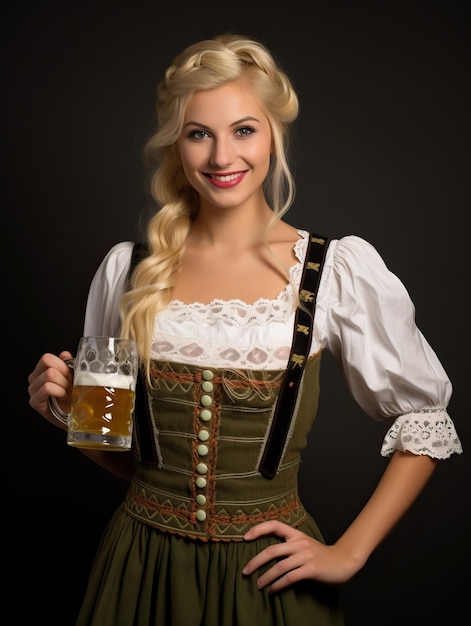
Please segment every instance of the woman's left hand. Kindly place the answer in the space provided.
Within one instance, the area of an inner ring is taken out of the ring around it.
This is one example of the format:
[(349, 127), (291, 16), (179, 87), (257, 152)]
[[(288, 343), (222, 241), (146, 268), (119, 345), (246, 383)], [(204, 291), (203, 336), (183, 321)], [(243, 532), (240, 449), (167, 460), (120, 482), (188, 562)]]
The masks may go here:
[(259, 568), (272, 560), (277, 560), (276, 564), (258, 578), (257, 584), (259, 589), (270, 586), (269, 592), (277, 592), (300, 580), (307, 579), (314, 579), (327, 584), (336, 584), (345, 582), (349, 579), (358, 571), (359, 567), (349, 555), (344, 553), (334, 545), (326, 545), (298, 530), (278, 521), (269, 521), (258, 524), (249, 530), (244, 536), (244, 540), (249, 541), (268, 535), (275, 535), (285, 540), (264, 549), (247, 563), (243, 570), (244, 575), (249, 575)]

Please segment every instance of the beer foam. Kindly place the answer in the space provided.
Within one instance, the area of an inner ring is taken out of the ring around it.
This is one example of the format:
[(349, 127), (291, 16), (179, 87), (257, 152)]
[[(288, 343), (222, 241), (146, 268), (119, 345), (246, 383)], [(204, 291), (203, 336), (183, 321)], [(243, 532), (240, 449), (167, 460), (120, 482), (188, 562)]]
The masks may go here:
[(110, 387), (129, 390), (135, 390), (135, 379), (131, 376), (127, 376), (123, 374), (99, 373), (87, 371), (76, 371), (74, 375), (74, 384), (82, 386), (89, 386)]

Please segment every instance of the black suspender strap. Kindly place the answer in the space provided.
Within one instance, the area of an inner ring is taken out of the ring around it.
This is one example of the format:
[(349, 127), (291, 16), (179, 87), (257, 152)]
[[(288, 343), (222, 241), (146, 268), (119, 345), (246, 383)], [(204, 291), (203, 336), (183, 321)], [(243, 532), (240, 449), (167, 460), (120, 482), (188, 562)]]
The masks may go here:
[(282, 384), (270, 425), (265, 446), (259, 466), (259, 470), (264, 477), (271, 479), (276, 475), (285, 445), (294, 411), (298, 392), (311, 343), (318, 286), (327, 250), (328, 238), (310, 232), (299, 292), (299, 304), (296, 312), (291, 351), (286, 372), (283, 379)]
[[(142, 461), (150, 463), (157, 463), (158, 458), (153, 431), (145, 379), (142, 369), (140, 369), (136, 384), (136, 391), (134, 417), (134, 427), (136, 431), (136, 440), (138, 441), (139, 455)], [(128, 289), (130, 287), (132, 273), (140, 260), (147, 256), (148, 252), (146, 244), (142, 242), (136, 242), (133, 247), (128, 275)]]
[(133, 246), (128, 274), (128, 288), (130, 288), (130, 283), (133, 272), (136, 266), (142, 259), (148, 255), (148, 249), (146, 243), (142, 242), (136, 242)]

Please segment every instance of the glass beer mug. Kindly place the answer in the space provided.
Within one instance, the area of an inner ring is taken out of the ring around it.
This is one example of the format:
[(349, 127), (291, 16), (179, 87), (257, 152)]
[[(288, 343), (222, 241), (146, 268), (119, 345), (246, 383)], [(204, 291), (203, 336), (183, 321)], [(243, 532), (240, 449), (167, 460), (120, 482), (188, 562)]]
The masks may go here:
[[(69, 446), (93, 449), (127, 450), (131, 447), (136, 386), (139, 364), (136, 341), (114, 337), (94, 336), (96, 337), (81, 337), (75, 359), (68, 361), (68, 365), (74, 370), (71, 411), (62, 421), (68, 425), (67, 442)], [(54, 413), (57, 417), (57, 402)]]

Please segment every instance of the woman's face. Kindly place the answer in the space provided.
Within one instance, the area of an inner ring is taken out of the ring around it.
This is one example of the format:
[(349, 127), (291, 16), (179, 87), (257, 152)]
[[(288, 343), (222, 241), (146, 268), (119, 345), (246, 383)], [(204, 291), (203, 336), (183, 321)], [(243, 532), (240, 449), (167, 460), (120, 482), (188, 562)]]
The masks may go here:
[(199, 195), (201, 203), (222, 208), (241, 206), (251, 202), (258, 203), (263, 199), (263, 183), (269, 170), (272, 139), (270, 125), (251, 87), (245, 81), (234, 81), (213, 89), (195, 92), (190, 100), (185, 113), (183, 129), (178, 141), (178, 146), (183, 169), (189, 182)]

